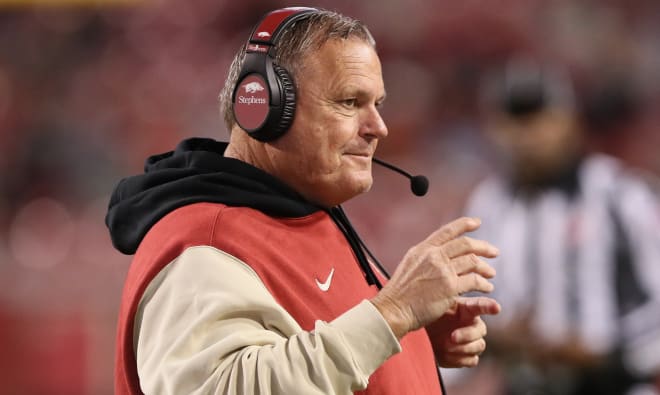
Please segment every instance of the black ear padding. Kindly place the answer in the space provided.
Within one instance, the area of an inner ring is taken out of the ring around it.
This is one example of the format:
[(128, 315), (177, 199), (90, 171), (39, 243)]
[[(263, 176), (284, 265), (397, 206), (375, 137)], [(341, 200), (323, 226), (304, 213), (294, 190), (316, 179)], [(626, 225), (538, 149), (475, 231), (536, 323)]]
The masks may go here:
[[(267, 87), (270, 90), (271, 98), (269, 105), (262, 105), (266, 108), (266, 112), (263, 116), (263, 120), (258, 126), (251, 128), (245, 125), (247, 123), (237, 116), (237, 121), (242, 128), (252, 137), (263, 142), (272, 141), (283, 135), (290, 127), (294, 119), (296, 104), (296, 93), (295, 86), (291, 77), (286, 69), (269, 61), (267, 67), (273, 74), (272, 76), (268, 71), (264, 74), (268, 74)], [(237, 85), (240, 87), (242, 82), (246, 78), (242, 78)], [(234, 115), (239, 115), (236, 111)], [(234, 110), (237, 106), (235, 103)]]
[(235, 119), (239, 126), (255, 139), (265, 142), (274, 140), (286, 133), (293, 123), (296, 105), (296, 91), (293, 79), (286, 69), (274, 63), (277, 43), (279, 36), (288, 26), (317, 12), (317, 9), (304, 7), (291, 7), (274, 11), (266, 15), (259, 25), (255, 27), (247, 44), (245, 59), (232, 95), (232, 109)]
[(274, 139), (284, 134), (290, 127), (293, 121), (295, 115), (296, 101), (296, 91), (294, 83), (287, 70), (273, 63), (273, 68), (281, 85), (283, 96), (281, 113), (279, 117), (279, 123), (274, 131)]

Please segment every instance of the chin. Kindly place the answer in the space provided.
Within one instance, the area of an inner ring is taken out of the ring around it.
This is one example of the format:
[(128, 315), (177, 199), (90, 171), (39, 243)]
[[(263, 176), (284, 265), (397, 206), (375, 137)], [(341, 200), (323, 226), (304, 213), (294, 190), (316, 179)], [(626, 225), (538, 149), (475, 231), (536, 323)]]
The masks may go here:
[(354, 197), (367, 192), (371, 189), (373, 182), (371, 178), (368, 180), (362, 180), (358, 181), (355, 183), (353, 188), (352, 188), (354, 192), (353, 197)]
[(365, 183), (364, 184), (361, 189), (359, 193), (364, 193), (368, 192), (371, 188), (373, 184), (373, 182), (371, 179), (369, 182)]
[(325, 202), (330, 203), (329, 206), (333, 206), (337, 205), (342, 204), (362, 194), (367, 192), (371, 189), (372, 183), (371, 181), (367, 182), (354, 182), (350, 184), (336, 184), (334, 187), (337, 193), (333, 194), (333, 198), (331, 202)]

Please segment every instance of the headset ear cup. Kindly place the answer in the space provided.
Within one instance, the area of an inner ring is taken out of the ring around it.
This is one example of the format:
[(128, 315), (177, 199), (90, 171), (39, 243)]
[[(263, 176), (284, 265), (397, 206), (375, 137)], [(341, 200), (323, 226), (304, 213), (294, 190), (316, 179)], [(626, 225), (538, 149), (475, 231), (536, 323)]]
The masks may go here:
[(275, 126), (273, 135), (277, 138), (285, 133), (290, 127), (293, 121), (295, 115), (296, 101), (296, 91), (294, 83), (287, 70), (282, 67), (274, 64), (273, 68), (281, 84), (282, 92), (282, 98), (281, 111), (278, 124)]

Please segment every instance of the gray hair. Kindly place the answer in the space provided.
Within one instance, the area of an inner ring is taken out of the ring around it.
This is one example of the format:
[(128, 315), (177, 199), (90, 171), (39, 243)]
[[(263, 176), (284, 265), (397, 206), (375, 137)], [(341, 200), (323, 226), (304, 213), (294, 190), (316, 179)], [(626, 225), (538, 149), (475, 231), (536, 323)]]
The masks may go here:
[[(295, 83), (296, 78), (307, 55), (320, 48), (328, 41), (332, 39), (360, 39), (375, 48), (375, 40), (365, 25), (360, 21), (332, 11), (320, 10), (309, 17), (296, 22), (281, 33), (276, 46), (276, 56), (274, 63), (286, 69)], [(225, 84), (219, 96), (220, 110), (229, 133), (236, 123), (233, 112), (232, 94), (245, 58), (246, 46), (243, 46), (236, 54), (231, 64)]]

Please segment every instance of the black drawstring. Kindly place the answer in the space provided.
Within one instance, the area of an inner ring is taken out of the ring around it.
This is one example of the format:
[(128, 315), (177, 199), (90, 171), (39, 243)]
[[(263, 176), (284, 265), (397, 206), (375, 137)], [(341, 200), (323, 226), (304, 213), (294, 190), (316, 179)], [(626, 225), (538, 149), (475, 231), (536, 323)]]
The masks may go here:
[[(388, 272), (380, 262), (369, 249), (360, 237), (358, 233), (354, 231), (356, 237), (359, 243), (362, 247), (367, 253), (382, 274), (389, 280), (390, 276)], [(345, 218), (346, 222), (350, 223), (342, 207), (339, 206), (338, 208), (342, 216)]]
[[(328, 213), (340, 229), (345, 236), (351, 247), (355, 253), (359, 263), (365, 274), (368, 285), (375, 285), (381, 290), (382, 285), (375, 274), (364, 254), (366, 252), (384, 276), (389, 279), (389, 274), (384, 268), (378, 260), (371, 252), (359, 236), (353, 227), (341, 206), (337, 206), (330, 209)], [(436, 369), (441, 389), (443, 395), (447, 395), (447, 393), (441, 373), (438, 365)]]
[(330, 216), (338, 226), (346, 238), (355, 254), (360, 265), (365, 275), (368, 285), (376, 285), (378, 289), (382, 289), (382, 285), (375, 274), (368, 260), (365, 255), (365, 249), (377, 266), (383, 273), (387, 277), (387, 273), (382, 268), (380, 264), (366, 247), (351, 224), (341, 206), (332, 207), (328, 212)]

